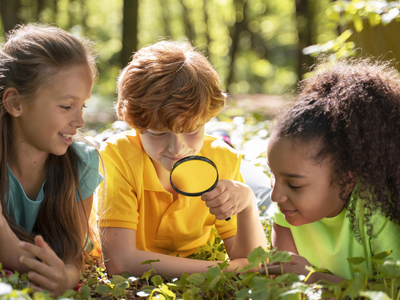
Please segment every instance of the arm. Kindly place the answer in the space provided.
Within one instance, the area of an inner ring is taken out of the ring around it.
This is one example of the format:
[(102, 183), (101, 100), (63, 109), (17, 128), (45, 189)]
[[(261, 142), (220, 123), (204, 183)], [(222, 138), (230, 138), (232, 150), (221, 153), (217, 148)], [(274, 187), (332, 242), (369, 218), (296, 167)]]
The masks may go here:
[[(76, 261), (71, 261), (73, 260), (63, 262), (42, 238), (41, 236), (35, 236), (35, 245), (24, 242), (20, 242), (20, 248), (28, 251), (29, 255), (24, 255), (20, 257), (20, 262), (28, 268), (28, 278), (32, 281), (31, 288), (37, 291), (48, 290), (52, 297), (58, 296), (64, 294), (67, 290), (76, 288), (79, 282), (80, 276), (80, 268)], [(93, 195), (92, 195), (78, 203), (78, 209), (81, 221), (82, 229), (86, 231), (88, 226), (88, 219), (92, 205), (93, 199)], [(36, 257), (40, 259), (41, 261), (37, 260)]]
[(220, 180), (215, 189), (210, 192), (203, 194), (202, 199), (209, 208), (211, 214), (215, 215), (218, 220), (223, 220), (232, 215), (237, 214), (237, 231), (235, 236), (224, 240), (225, 246), (230, 259), (233, 260), (240, 258), (247, 258), (250, 253), (256, 248), (260, 246), (266, 249), (266, 238), (259, 217), (255, 197), (251, 189), (245, 184), (237, 181), (225, 180)]
[[(271, 241), (272, 247), (277, 247), (278, 251), (288, 251), (292, 255), (292, 259), (290, 264), (286, 264), (281, 267), (280, 265), (269, 265), (268, 270), (269, 274), (281, 275), (282, 270), (283, 269), (283, 273), (294, 273), (300, 275), (306, 275), (310, 272), (306, 268), (306, 266), (311, 266), (307, 259), (299, 255), (290, 229), (279, 225), (274, 222), (271, 234)], [(307, 283), (313, 283), (317, 282), (321, 280), (328, 281), (334, 283), (338, 283), (346, 279), (329, 274), (318, 272), (316, 272), (311, 275), (307, 281)]]
[[(166, 275), (172, 278), (179, 277), (185, 272), (190, 273), (207, 272), (209, 266), (216, 266), (217, 262), (196, 260), (192, 259), (171, 256), (169, 255), (139, 250), (136, 247), (136, 231), (132, 229), (109, 227), (100, 228), (102, 249), (105, 264), (109, 275), (119, 274), (126, 272), (134, 276), (142, 276), (144, 272), (149, 271), (150, 265), (141, 265), (142, 261), (159, 259), (161, 261), (152, 264), (158, 275)], [(243, 267), (248, 263), (244, 260), (230, 261), (229, 272)]]
[[(11, 229), (1, 211), (0, 218), (0, 262), (2, 263), (3, 267), (12, 271), (16, 270), (21, 273), (26, 273), (30, 269), (20, 262), (20, 257), (23, 256), (34, 258), (32, 254), (24, 250), (19, 247), (20, 240)], [(1, 210), (1, 204), (0, 207)]]

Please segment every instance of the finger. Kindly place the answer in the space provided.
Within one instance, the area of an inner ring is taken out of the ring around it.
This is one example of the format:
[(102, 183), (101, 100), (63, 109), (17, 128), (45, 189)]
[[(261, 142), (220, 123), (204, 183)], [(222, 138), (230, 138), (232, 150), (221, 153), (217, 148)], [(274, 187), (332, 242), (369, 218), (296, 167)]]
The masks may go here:
[(34, 284), (37, 287), (45, 290), (52, 291), (55, 289), (55, 283), (44, 276), (36, 272), (32, 271), (28, 272), (28, 277)]
[(216, 198), (207, 200), (205, 202), (206, 206), (210, 208), (216, 208), (221, 206), (229, 202), (229, 195), (226, 193), (225, 193), (218, 195)]
[(41, 274), (47, 277), (50, 277), (52, 274), (51, 270), (52, 271), (51, 267), (42, 262), (39, 261), (35, 259), (23, 256), (20, 257), (20, 262), (32, 270), (36, 271), (36, 272)]
[(39, 241), (40, 246), (36, 245), (26, 242), (20, 242), (19, 244), (20, 248), (31, 253), (38, 258), (44, 263), (47, 265), (51, 266), (56, 265), (59, 260), (59, 259), (55, 253), (51, 248), (47, 246), (47, 242), (45, 246)]
[(35, 292), (39, 292), (44, 291), (44, 289), (35, 284), (31, 282), (29, 285), (30, 288)]
[(211, 191), (203, 194), (201, 197), (202, 201), (211, 200), (215, 198), (222, 194), (226, 189), (226, 180), (219, 180), (216, 187)]

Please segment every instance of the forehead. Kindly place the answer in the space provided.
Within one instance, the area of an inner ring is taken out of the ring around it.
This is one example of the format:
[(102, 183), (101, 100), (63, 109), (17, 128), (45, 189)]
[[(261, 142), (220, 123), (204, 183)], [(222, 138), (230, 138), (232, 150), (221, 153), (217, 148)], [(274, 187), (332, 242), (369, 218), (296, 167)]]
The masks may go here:
[(272, 172), (284, 174), (301, 174), (305, 176), (319, 176), (323, 173), (331, 174), (333, 170), (333, 166), (330, 159), (325, 159), (320, 162), (315, 161), (313, 158), (318, 148), (318, 143), (302, 143), (289, 138), (284, 138), (282, 139), (273, 134), (270, 139), (267, 152), (268, 162)]

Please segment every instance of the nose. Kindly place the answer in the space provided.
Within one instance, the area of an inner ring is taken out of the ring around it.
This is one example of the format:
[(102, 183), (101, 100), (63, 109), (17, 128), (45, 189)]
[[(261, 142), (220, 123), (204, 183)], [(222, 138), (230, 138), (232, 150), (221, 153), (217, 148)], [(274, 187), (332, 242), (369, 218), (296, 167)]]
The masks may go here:
[(183, 135), (181, 134), (173, 134), (171, 133), (168, 147), (168, 151), (173, 154), (177, 156), (178, 156), (185, 153), (183, 153), (186, 146), (185, 140)]
[(71, 126), (75, 128), (82, 128), (85, 124), (83, 117), (83, 111), (79, 109), (74, 114), (73, 119), (71, 123)]
[(274, 178), (271, 178), (271, 189), (272, 187), (271, 196), (271, 200), (278, 203), (287, 201), (287, 197), (282, 188), (276, 183)]

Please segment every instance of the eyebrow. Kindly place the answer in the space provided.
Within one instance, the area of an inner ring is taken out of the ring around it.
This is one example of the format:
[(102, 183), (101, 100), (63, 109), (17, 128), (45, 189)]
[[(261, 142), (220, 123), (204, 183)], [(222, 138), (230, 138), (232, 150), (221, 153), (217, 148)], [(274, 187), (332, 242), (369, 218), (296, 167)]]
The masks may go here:
[(79, 97), (73, 95), (69, 95), (68, 93), (68, 95), (62, 96), (57, 99), (60, 100), (66, 100), (70, 99), (79, 100)]
[(298, 174), (282, 173), (282, 176), (292, 178), (306, 178), (306, 176)]

